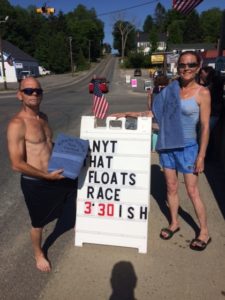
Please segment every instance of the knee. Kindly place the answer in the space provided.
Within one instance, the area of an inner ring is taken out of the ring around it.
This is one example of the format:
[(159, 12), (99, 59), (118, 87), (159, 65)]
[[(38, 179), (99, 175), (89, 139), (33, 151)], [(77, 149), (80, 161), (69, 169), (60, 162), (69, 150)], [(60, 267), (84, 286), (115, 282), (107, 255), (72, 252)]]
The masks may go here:
[(191, 186), (187, 187), (187, 193), (189, 197), (189, 198), (194, 199), (199, 195), (199, 192), (197, 187), (195, 186)]
[(177, 193), (178, 187), (178, 183), (175, 181), (168, 181), (167, 184), (167, 192), (168, 194), (173, 195)]

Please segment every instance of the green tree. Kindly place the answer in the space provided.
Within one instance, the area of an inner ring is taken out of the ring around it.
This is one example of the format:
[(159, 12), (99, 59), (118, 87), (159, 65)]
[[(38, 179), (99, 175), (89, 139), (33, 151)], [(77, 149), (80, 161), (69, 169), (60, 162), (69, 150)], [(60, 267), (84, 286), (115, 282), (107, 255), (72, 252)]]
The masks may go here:
[(176, 44), (183, 43), (183, 34), (185, 25), (185, 21), (178, 20), (174, 20), (168, 27), (168, 43), (174, 43)]
[(129, 51), (136, 49), (136, 33), (135, 26), (131, 23), (127, 21), (119, 20), (114, 24), (113, 31), (113, 35), (114, 39), (113, 43), (114, 49), (117, 49), (123, 60), (124, 56), (128, 55)]
[(151, 32), (152, 29), (154, 25), (154, 23), (153, 19), (151, 15), (148, 15), (145, 20), (143, 26), (143, 32), (147, 33)]
[(202, 32), (200, 25), (200, 22), (199, 15), (194, 9), (186, 18), (184, 27), (183, 36), (183, 42), (186, 43), (197, 43), (201, 40)]
[(200, 27), (202, 34), (202, 41), (207, 42), (213, 43), (217, 43), (218, 38), (220, 33), (221, 22), (222, 18), (222, 12), (220, 9), (216, 8), (212, 8), (212, 9), (202, 12), (200, 16)]
[(66, 39), (65, 35), (61, 32), (54, 34), (54, 36), (49, 36), (49, 58), (48, 56), (49, 69), (52, 70), (57, 73), (63, 73), (70, 70), (69, 48), (68, 42)]
[(158, 36), (158, 34), (156, 26), (154, 26), (151, 31), (149, 35), (149, 39), (151, 46), (151, 52), (153, 52), (157, 50)]
[(0, 9), (1, 7), (0, 14), (0, 18), (1, 20), (5, 18), (5, 17), (10, 15), (12, 11), (13, 7), (10, 4), (8, 0), (0, 0)]
[(156, 6), (154, 14), (154, 24), (156, 25), (158, 32), (159, 33), (163, 33), (165, 32), (165, 28), (166, 14), (167, 12), (164, 6), (159, 2)]
[(90, 49), (91, 59), (94, 60), (98, 57), (100, 57), (102, 44), (104, 37), (104, 27), (103, 22), (96, 18), (96, 14), (94, 9), (88, 10), (83, 5), (79, 5), (72, 13), (68, 13), (66, 17), (67, 21), (68, 31), (69, 35), (73, 37), (73, 46), (74, 56), (76, 60), (81, 49), (83, 54), (87, 59), (89, 56), (89, 41), (90, 43)]

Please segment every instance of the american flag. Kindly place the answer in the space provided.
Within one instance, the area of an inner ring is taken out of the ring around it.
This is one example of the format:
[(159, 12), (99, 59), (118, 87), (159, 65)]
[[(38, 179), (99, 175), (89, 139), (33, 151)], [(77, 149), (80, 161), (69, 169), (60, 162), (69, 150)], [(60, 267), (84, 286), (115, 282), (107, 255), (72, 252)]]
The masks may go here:
[(9, 55), (8, 56), (6, 60), (7, 62), (10, 66), (13, 66), (13, 58), (11, 54)]
[(202, 2), (204, 1), (202, 0), (173, 0), (173, 9), (177, 10), (177, 11), (186, 15), (190, 13), (194, 8)]
[(109, 104), (105, 98), (104, 94), (101, 92), (98, 81), (95, 80), (94, 83), (93, 100), (93, 112), (96, 118), (102, 119), (106, 118), (109, 105)]

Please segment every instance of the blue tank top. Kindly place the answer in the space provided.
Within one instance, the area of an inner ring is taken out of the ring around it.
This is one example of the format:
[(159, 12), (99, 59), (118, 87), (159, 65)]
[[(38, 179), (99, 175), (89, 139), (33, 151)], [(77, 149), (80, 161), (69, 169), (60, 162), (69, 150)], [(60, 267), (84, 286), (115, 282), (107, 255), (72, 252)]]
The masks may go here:
[(195, 96), (192, 97), (187, 99), (181, 99), (181, 120), (183, 129), (184, 137), (185, 144), (189, 144), (190, 142), (198, 140), (197, 139), (197, 124), (199, 120), (199, 106), (196, 100)]

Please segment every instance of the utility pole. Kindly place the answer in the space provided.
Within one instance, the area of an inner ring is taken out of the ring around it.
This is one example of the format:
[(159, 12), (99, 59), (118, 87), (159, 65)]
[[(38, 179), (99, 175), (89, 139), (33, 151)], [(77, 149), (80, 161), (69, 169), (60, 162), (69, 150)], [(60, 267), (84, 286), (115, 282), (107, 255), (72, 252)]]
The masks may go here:
[[(0, 27), (0, 50), (1, 60), (2, 68), (2, 72), (1, 77), (2, 75), (4, 85), (4, 89), (7, 90), (7, 83), (5, 71), (4, 58), (3, 54), (2, 37), (2, 32)], [(0, 26), (1, 24), (2, 23), (6, 23), (8, 19), (8, 16), (6, 16), (4, 20), (0, 20)]]
[(88, 48), (89, 50), (88, 55), (88, 59), (90, 65), (91, 57), (91, 41), (89, 38), (88, 43)]
[(72, 38), (73, 37), (69, 36), (69, 40), (70, 50), (70, 57), (71, 69), (71, 73), (73, 77), (73, 70), (74, 72), (73, 67), (73, 60), (72, 45)]

